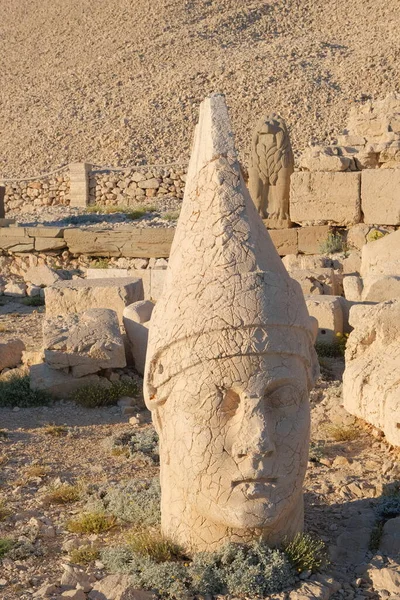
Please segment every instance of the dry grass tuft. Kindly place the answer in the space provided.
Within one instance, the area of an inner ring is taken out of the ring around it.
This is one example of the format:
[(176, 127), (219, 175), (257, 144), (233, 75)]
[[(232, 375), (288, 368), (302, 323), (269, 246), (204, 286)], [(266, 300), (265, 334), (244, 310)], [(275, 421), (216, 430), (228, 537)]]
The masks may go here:
[(78, 485), (73, 485), (65, 483), (53, 489), (45, 496), (44, 501), (47, 504), (67, 504), (76, 502), (80, 500), (82, 493), (82, 486)]
[(116, 517), (108, 515), (103, 512), (88, 512), (82, 514), (76, 518), (68, 521), (66, 526), (68, 530), (73, 533), (91, 534), (92, 533), (98, 534), (109, 530), (115, 527), (117, 523)]
[(356, 439), (360, 436), (360, 431), (354, 427), (347, 427), (349, 426), (331, 424), (331, 425), (326, 426), (325, 430), (328, 436), (334, 440), (338, 442), (348, 441), (352, 441)]

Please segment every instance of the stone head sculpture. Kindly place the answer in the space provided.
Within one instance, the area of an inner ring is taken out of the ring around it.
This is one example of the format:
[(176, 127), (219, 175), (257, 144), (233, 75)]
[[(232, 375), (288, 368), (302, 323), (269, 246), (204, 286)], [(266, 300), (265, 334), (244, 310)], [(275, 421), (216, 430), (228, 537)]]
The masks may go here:
[(273, 113), (259, 120), (254, 129), (252, 137), (251, 154), (251, 161), (249, 171), (249, 191), (259, 213), (263, 218), (279, 222), (289, 220), (289, 205), (290, 177), (294, 170), (294, 159), (287, 128), (285, 122), (279, 115)]
[(156, 305), (151, 320), (145, 374), (145, 399), (160, 437), (162, 508), (162, 530), (189, 550), (210, 550), (230, 540), (244, 541), (259, 537), (276, 542), (301, 530), (303, 525), (302, 485), (308, 457), (309, 415), (308, 395), (318, 371), (313, 345), (315, 326), (308, 314), (299, 284), (290, 279), (253, 204), (241, 177), (224, 97), (214, 94), (202, 103), (190, 163), (184, 200), (173, 244), (163, 293)]

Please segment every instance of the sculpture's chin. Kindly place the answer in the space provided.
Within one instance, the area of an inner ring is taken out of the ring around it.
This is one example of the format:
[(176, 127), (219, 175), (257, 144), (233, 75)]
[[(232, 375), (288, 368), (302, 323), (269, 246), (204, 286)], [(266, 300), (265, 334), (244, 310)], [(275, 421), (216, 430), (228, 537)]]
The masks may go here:
[(208, 519), (224, 527), (235, 529), (269, 529), (274, 527), (280, 519), (285, 517), (288, 507), (286, 502), (279, 503), (271, 502), (270, 499), (262, 498), (264, 499), (248, 500), (244, 503), (228, 503), (223, 507), (216, 506), (214, 510), (210, 510), (207, 515)]

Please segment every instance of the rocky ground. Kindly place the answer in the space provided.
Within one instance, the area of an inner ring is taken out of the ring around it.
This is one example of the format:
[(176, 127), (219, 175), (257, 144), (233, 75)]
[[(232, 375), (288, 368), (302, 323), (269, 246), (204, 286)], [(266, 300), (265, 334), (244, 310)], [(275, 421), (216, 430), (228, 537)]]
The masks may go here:
[(7, 2), (3, 5), (0, 26), (1, 49), (0, 66), (2, 75), (0, 125), (3, 152), (0, 158), (0, 177), (24, 177), (51, 170), (72, 161), (85, 161), (104, 166), (115, 166), (145, 162), (160, 163), (187, 161), (200, 101), (210, 92), (220, 91), (226, 94), (241, 157), (246, 164), (252, 126), (262, 113), (278, 111), (287, 120), (296, 151), (303, 149), (310, 141), (330, 140), (345, 126), (350, 105), (371, 97), (384, 97), (398, 86), (400, 46), (398, 34), (399, 0), (363, 0), (326, 2), (322, 0), (254, 0), (244, 3), (233, 0), (160, 0), (150, 3), (144, 0), (114, 2), (89, 0), (23, 0), (17, 3)]

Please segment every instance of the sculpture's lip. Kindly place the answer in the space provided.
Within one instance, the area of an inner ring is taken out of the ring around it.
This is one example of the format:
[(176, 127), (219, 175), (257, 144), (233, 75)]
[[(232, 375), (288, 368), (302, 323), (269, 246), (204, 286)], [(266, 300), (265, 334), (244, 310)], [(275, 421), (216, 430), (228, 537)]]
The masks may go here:
[(238, 480), (233, 481), (232, 483), (232, 487), (235, 487), (242, 484), (261, 484), (265, 485), (266, 484), (268, 485), (277, 483), (278, 479), (277, 477), (251, 477), (249, 478), (245, 478)]

